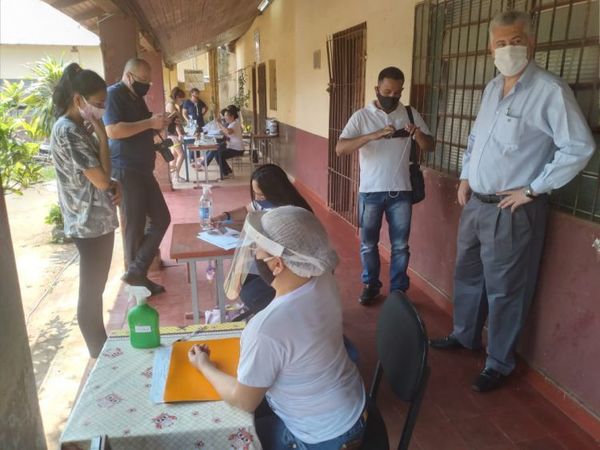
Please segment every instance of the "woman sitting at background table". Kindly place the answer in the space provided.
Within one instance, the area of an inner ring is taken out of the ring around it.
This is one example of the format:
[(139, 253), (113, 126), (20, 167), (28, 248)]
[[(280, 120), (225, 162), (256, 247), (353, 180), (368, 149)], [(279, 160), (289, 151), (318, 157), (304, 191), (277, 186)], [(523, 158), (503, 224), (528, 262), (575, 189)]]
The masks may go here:
[(342, 333), (342, 310), (339, 292), (332, 272), (338, 261), (337, 255), (330, 245), (324, 228), (313, 214), (305, 209), (293, 206), (283, 206), (269, 211), (249, 213), (242, 232), (242, 244), (236, 251), (226, 285), (240, 283), (253, 260), (267, 268), (274, 277), (272, 285), (276, 292), (275, 299), (249, 322), (242, 334), (237, 379), (220, 371), (210, 360), (210, 349), (206, 346), (193, 345), (188, 354), (189, 360), (215, 388), (225, 402), (249, 412), (256, 411), (257, 433), (265, 450), (289, 448), (329, 450), (358, 445), (362, 439), (366, 423), (364, 387), (356, 366), (350, 360), (344, 348)]
[(218, 121), (216, 123), (223, 133), (225, 137), (225, 142), (221, 143), (217, 151), (208, 153), (206, 163), (207, 167), (211, 162), (215, 157), (219, 166), (221, 179), (228, 178), (233, 172), (226, 160), (243, 155), (244, 150), (244, 146), (242, 138), (242, 130), (239, 118), (239, 109), (234, 105), (229, 105), (225, 110), (224, 117), (227, 127)]

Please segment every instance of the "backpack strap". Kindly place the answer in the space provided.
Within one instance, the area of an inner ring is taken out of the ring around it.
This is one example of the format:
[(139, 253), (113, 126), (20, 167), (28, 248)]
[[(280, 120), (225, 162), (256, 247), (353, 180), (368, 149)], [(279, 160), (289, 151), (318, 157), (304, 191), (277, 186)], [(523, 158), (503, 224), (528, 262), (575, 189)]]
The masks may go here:
[[(417, 152), (416, 143), (412, 135), (410, 138), (411, 139), (411, 143), (410, 162), (413, 164), (419, 164), (419, 161), (417, 157)], [(414, 125), (414, 117), (410, 105), (405, 106), (409, 119), (410, 123)]]

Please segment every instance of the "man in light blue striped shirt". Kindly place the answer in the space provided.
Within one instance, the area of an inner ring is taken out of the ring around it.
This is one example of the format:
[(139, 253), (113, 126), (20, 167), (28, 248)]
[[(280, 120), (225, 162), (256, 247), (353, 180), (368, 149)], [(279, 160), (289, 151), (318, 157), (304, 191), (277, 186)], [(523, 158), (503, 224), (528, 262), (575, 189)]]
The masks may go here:
[(515, 367), (514, 351), (535, 287), (542, 250), (548, 206), (548, 193), (566, 184), (584, 168), (595, 150), (595, 143), (585, 119), (570, 88), (564, 80), (538, 67), (533, 59), (534, 40), (531, 33), (529, 16), (525, 12), (511, 11), (498, 14), (490, 23), (490, 48), (500, 74), (486, 86), (477, 118), (469, 137), (468, 147), (464, 155), (457, 200), (464, 208), (460, 219), (454, 285), (454, 325), (452, 334), (431, 341), (432, 347), (444, 349), (464, 347), (477, 350), (482, 344), (481, 336), (486, 317), (488, 321), (488, 343), (485, 367), (472, 384), (474, 391), (484, 392), (496, 388)]

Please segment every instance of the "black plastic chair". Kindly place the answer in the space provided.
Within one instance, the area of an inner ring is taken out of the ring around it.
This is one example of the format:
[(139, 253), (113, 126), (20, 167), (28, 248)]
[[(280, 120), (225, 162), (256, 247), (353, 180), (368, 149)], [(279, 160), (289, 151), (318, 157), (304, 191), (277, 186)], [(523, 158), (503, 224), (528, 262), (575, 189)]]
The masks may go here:
[(409, 444), (429, 378), (430, 369), (427, 364), (428, 339), (424, 324), (415, 308), (403, 292), (392, 292), (386, 300), (380, 312), (377, 328), (377, 351), (379, 357), (369, 395), (368, 419), (364, 438), (360, 449), (367, 450), (390, 449), (386, 427), (376, 403), (379, 386), (383, 374), (390, 385), (393, 392), (402, 400), (410, 404), (397, 450), (408, 450)]

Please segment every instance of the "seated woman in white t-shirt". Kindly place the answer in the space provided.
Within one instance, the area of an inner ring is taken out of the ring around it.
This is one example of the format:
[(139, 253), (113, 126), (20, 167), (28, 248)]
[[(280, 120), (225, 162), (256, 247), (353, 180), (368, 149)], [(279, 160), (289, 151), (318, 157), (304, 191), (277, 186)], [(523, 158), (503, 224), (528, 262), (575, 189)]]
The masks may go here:
[(350, 360), (344, 347), (342, 335), (342, 310), (339, 292), (332, 272), (338, 261), (336, 253), (329, 244), (326, 232), (316, 217), (305, 209), (292, 206), (284, 206), (265, 212), (250, 212), (244, 227), (243, 245), (236, 250), (228, 282), (239, 283), (243, 280), (243, 270), (250, 266), (249, 256), (254, 252), (257, 263), (266, 267), (274, 277), (272, 285), (276, 292), (275, 299), (252, 319), (242, 333), (240, 359), (236, 379), (222, 372), (212, 364), (207, 346), (193, 346), (188, 354), (190, 362), (201, 371), (226, 402), (249, 412), (257, 410), (256, 423), (258, 435), (265, 450), (289, 448), (310, 449), (339, 449), (344, 445), (356, 444), (362, 440), (366, 423), (364, 387), (356, 366)]
[(207, 154), (206, 164), (208, 165), (212, 162), (213, 158), (217, 160), (220, 170), (221, 179), (229, 177), (233, 172), (226, 159), (228, 159), (240, 156), (243, 154), (242, 128), (239, 119), (239, 109), (234, 105), (229, 105), (225, 110), (224, 116), (227, 126), (223, 125), (218, 120), (216, 123), (224, 134), (226, 140), (220, 146), (218, 150)]

